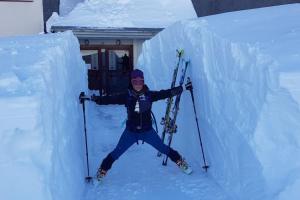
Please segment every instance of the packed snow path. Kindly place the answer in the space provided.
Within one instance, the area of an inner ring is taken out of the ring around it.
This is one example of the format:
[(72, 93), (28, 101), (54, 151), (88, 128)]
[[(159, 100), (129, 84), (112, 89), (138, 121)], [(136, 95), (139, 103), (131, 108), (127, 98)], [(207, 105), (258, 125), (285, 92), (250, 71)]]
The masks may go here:
[[(171, 160), (166, 167), (161, 164), (163, 158), (156, 157), (156, 150), (149, 145), (140, 143), (139, 145), (135, 144), (117, 160), (105, 178), (104, 182), (98, 185), (87, 184), (86, 191), (85, 200), (97, 200), (101, 199), (105, 200), (136, 199), (173, 199), (194, 199), (217, 200), (230, 199), (217, 185), (210, 177), (209, 173), (205, 173), (200, 166), (192, 166), (194, 170), (192, 175), (183, 174)], [(90, 166), (90, 171), (93, 176), (96, 172), (98, 167), (102, 160), (116, 145), (124, 127), (122, 123), (126, 117), (126, 109), (122, 106), (99, 106), (91, 102), (87, 102), (87, 126), (89, 146)]]

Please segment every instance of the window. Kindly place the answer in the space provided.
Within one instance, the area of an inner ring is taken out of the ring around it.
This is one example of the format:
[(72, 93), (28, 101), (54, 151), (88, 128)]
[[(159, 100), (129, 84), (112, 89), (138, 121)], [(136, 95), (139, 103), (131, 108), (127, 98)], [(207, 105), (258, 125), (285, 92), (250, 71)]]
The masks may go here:
[(98, 68), (98, 50), (81, 50), (81, 52), (83, 59), (85, 62), (88, 69), (93, 70), (98, 70), (99, 66)]
[(129, 70), (129, 57), (127, 56), (130, 56), (128, 50), (109, 50), (109, 70), (122, 70), (124, 71)]

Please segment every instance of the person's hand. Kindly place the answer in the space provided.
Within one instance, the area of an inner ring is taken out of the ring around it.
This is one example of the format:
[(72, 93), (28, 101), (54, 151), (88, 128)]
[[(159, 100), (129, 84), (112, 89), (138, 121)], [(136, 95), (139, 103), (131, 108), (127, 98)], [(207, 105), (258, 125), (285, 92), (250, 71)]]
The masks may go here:
[(90, 100), (96, 102), (97, 101), (97, 97), (94, 93), (90, 98)]
[(183, 91), (183, 87), (181, 86), (177, 86), (179, 87), (172, 88), (171, 93), (172, 96), (178, 95), (182, 93)]
[(79, 98), (81, 105), (85, 100), (89, 100), (91, 99), (87, 96), (86, 96), (84, 92), (81, 92), (79, 96)]

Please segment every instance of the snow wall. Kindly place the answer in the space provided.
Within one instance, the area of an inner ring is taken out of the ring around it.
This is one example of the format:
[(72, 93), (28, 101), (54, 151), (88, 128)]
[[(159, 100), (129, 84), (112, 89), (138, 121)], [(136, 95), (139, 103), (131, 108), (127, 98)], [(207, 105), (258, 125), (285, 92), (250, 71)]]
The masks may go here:
[[(299, 131), (299, 123), (300, 117), (299, 106), (288, 91), (279, 85), (279, 68), (287, 64), (278, 62), (277, 57), (271, 54), (266, 54), (257, 43), (247, 41), (247, 37), (264, 37), (268, 43), (268, 36), (277, 39), (281, 38), (275, 34), (287, 32), (283, 23), (281, 28), (276, 24), (281, 17), (283, 22), (295, 19), (285, 13), (299, 13), (299, 5), (290, 10), (292, 6), (288, 6), (282, 11), (278, 8), (270, 8), (253, 13), (249, 11), (239, 12), (179, 22), (167, 28), (152, 39), (143, 44), (143, 53), (139, 59), (139, 67), (145, 71), (145, 82), (154, 90), (170, 87), (174, 67), (176, 63), (176, 48), (184, 49), (185, 59), (191, 61), (187, 73), (193, 82), (196, 104), (204, 148), (207, 161), (210, 166), (207, 176), (212, 177), (230, 198), (247, 200), (262, 199), (298, 199), (300, 195), (299, 189), (300, 161), (296, 159), (299, 155), (300, 136)], [(182, 97), (178, 119), (178, 131), (174, 139), (174, 147), (182, 153), (195, 169), (195, 173), (206, 173), (201, 169), (203, 163), (191, 100), (189, 92), (185, 91)], [(166, 103), (162, 102), (154, 104), (154, 110), (159, 121), (164, 114)], [(222, 31), (233, 38), (243, 36), (245, 41), (237, 41), (221, 35)], [(296, 43), (291, 42), (290, 46), (281, 46), (285, 48), (297, 48)], [(248, 27), (257, 27), (250, 33)], [(220, 32), (214, 31), (214, 27), (219, 27)], [(235, 26), (235, 22), (240, 22), (241, 26)], [(292, 20), (295, 26), (300, 23)], [(289, 55), (282, 49), (282, 54)]]
[(86, 70), (80, 54), (77, 38), (70, 32), (63, 33), (22, 37), (0, 38), (0, 59), (1, 63), (0, 74), (0, 105), (1, 109), (0, 118), (1, 123), (0, 132), (0, 190), (1, 198), (13, 200), (18, 199), (46, 200), (55, 199), (78, 199), (83, 193), (86, 168), (84, 155), (82, 106), (78, 102), (79, 91), (86, 91), (87, 83)]

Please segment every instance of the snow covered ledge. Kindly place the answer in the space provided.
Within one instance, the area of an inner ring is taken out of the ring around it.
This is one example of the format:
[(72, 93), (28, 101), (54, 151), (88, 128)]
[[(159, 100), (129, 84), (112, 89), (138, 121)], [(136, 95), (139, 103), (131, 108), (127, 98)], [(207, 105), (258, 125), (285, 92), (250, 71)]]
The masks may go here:
[[(299, 27), (299, 22), (291, 20), (298, 15), (300, 8), (299, 4), (238, 12), (180, 22), (166, 29), (151, 40), (145, 43), (143, 47), (143, 53), (139, 60), (139, 65), (145, 70), (146, 80), (151, 89), (169, 88), (175, 62), (175, 48), (181, 48), (185, 49), (185, 58), (190, 59), (191, 63), (188, 73), (194, 84), (196, 99), (205, 151), (210, 166), (209, 177), (213, 177), (218, 184), (231, 199), (295, 199), (300, 196), (298, 191), (300, 170), (299, 151), (299, 123), (300, 119), (299, 104), (295, 102), (290, 93), (279, 85), (280, 68), (288, 64), (279, 56), (288, 57), (291, 51), (297, 48), (297, 43), (300, 33), (290, 35), (288, 31), (294, 27)], [(174, 138), (174, 146), (184, 155), (194, 168), (200, 172), (203, 163), (189, 93), (185, 92), (183, 96), (178, 122), (179, 131)], [(165, 103), (154, 106), (158, 118), (164, 115)], [(287, 48), (277, 56), (275, 49)], [(287, 32), (288, 40), (283, 39)], [(281, 23), (280, 28), (276, 23)]]
[(82, 195), (85, 173), (82, 114), (82, 110), (77, 100), (80, 91), (86, 90), (87, 81), (85, 68), (80, 54), (78, 41), (71, 32), (23, 37), (0, 38), (0, 59), (1, 63), (0, 74), (0, 105), (1, 109), (0, 118), (1, 123), (0, 132), (0, 171), (1, 175), (0, 186), (1, 199), (30, 199), (34, 200), (75, 199)]

